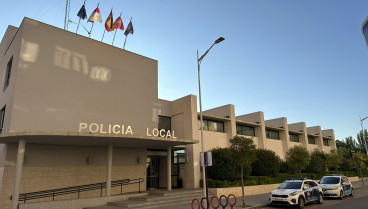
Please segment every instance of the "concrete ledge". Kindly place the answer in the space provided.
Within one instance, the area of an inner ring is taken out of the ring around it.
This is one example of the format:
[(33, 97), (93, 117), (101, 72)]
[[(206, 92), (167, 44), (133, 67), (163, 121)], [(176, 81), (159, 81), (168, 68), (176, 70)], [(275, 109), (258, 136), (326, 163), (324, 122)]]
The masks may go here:
[[(280, 184), (270, 184), (266, 185), (261, 185), (249, 186), (245, 186), (244, 190), (245, 196), (250, 195), (254, 195), (268, 193), (273, 190), (277, 188)], [(210, 188), (209, 190), (209, 194), (212, 196), (217, 196), (233, 194), (233, 195), (237, 196), (237, 197), (242, 195), (242, 191), (241, 187), (230, 187), (228, 188)]]
[(146, 193), (136, 193), (132, 194), (128, 194), (106, 197), (89, 198), (81, 199), (68, 200), (52, 201), (46, 202), (24, 203), (20, 203), (19, 205), (19, 209), (48, 209), (52, 208), (63, 209), (82, 209), (86, 207), (90, 207), (101, 206), (105, 205), (109, 202), (120, 201), (126, 200), (131, 197), (141, 196), (145, 196), (148, 194)]

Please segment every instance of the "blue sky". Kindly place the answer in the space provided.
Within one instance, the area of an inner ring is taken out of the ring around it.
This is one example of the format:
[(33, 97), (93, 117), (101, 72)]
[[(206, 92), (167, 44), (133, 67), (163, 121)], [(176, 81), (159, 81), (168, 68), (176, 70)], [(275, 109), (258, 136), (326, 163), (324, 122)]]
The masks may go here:
[[(319, 125), (324, 129), (334, 129), (337, 140), (350, 136), (356, 137), (360, 129), (359, 116), (368, 116), (368, 51), (364, 43), (361, 32), (361, 24), (368, 14), (368, 0), (311, 0), (307, 1), (285, 0), (230, 0), (226, 1), (214, 0), (188, 0), (184, 1), (162, 0), (138, 0), (130, 1), (104, 0), (99, 4), (104, 23), (112, 7), (115, 20), (121, 11), (125, 27), (132, 16), (135, 33), (127, 39), (126, 49), (133, 52), (158, 60), (159, 64), (159, 99), (173, 100), (191, 94), (198, 95), (196, 50), (203, 54), (219, 36), (223, 36), (227, 40), (215, 46), (202, 62), (201, 73), (203, 110), (234, 103), (237, 115), (261, 111), (265, 112), (265, 120), (281, 117), (287, 117), (289, 123), (304, 121), (309, 126)], [(4, 34), (8, 25), (19, 26), (24, 16), (61, 28), (64, 27), (65, 0), (15, 0), (2, 2), (0, 34)], [(74, 22), (79, 22), (76, 15), (84, 0), (71, 0), (70, 19)], [(91, 38), (101, 40), (104, 28), (103, 24), (95, 23)], [(87, 17), (91, 14), (99, 1), (95, 0), (86, 0)], [(123, 32), (118, 30), (114, 45), (122, 48), (124, 41)], [(112, 43), (113, 32), (105, 34), (104, 43)], [(75, 32), (77, 24), (71, 23), (68, 30)], [(83, 25), (89, 30), (92, 24), (82, 20)], [(88, 36), (81, 24), (79, 34)], [(368, 128), (368, 120), (364, 125)]]

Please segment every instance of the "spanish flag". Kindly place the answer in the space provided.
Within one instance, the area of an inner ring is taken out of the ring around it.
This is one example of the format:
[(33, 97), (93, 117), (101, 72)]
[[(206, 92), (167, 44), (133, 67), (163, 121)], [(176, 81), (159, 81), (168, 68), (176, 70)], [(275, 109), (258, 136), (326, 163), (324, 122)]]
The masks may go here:
[(106, 20), (105, 25), (105, 29), (109, 32), (114, 30), (113, 19), (112, 9), (110, 13), (110, 14)]

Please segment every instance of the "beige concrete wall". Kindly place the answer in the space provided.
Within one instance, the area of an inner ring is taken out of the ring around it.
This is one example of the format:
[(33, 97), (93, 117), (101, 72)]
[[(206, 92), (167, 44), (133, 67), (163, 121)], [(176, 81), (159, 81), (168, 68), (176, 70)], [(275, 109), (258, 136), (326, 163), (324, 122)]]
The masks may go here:
[(330, 150), (333, 149), (337, 149), (336, 146), (335, 136), (334, 131), (333, 129), (328, 129), (326, 130), (322, 130), (322, 136), (324, 137), (328, 137), (332, 139), (329, 140), (329, 144)]
[[(101, 182), (106, 182), (106, 167), (104, 166), (66, 167), (60, 166), (58, 167), (24, 167), (23, 170), (21, 181), (20, 193), (32, 192), (37, 191), (53, 189)], [(0, 209), (9, 209), (11, 205), (10, 197), (12, 194), (15, 167), (5, 167), (0, 199)], [(145, 164), (140, 166), (113, 166), (112, 173), (112, 180), (116, 180), (128, 178), (146, 178), (146, 168)], [(80, 198), (97, 197), (101, 195), (99, 189), (94, 191), (84, 192), (80, 194)], [(123, 193), (134, 192), (138, 192), (138, 184), (136, 185), (130, 185), (123, 188)], [(73, 199), (77, 199), (77, 194), (70, 194), (68, 195), (59, 196), (55, 198), (56, 200)], [(113, 195), (120, 194), (120, 187), (113, 187), (111, 193)], [(51, 198), (42, 198), (44, 199), (32, 200), (28, 202), (50, 201), (53, 199)], [(145, 181), (140, 187), (144, 191), (146, 187)], [(102, 195), (106, 195), (104, 190)]]
[(293, 130), (299, 132), (303, 132), (302, 134), (298, 134), (299, 136), (300, 145), (304, 147), (308, 150), (309, 150), (308, 138), (307, 133), (306, 123), (304, 122), (298, 122), (300, 123), (288, 124), (288, 126), (289, 130)]
[[(192, 95), (188, 95), (188, 96), (175, 100), (171, 103), (171, 107), (172, 127), (175, 131), (175, 133), (178, 137), (182, 137), (186, 139), (194, 139), (199, 140), (197, 130), (198, 130), (197, 107), (197, 100), (196, 96)], [(199, 183), (200, 175), (198, 161), (199, 163), (199, 158), (200, 146), (194, 145), (187, 145), (185, 150), (186, 154), (186, 162), (184, 170), (183, 187), (186, 188), (199, 188)]]
[[(158, 100), (157, 83), (157, 61), (79, 35), (28, 19), (24, 19), (21, 27), (23, 31), (22, 42), (16, 41), (22, 44), (14, 100), (14, 107), (11, 124), (10, 131), (15, 132), (22, 131), (79, 132), (79, 123), (83, 122), (89, 124), (93, 123), (102, 124), (106, 127), (110, 124), (131, 125), (134, 135), (146, 135), (146, 128), (157, 128), (157, 113), (154, 104)], [(88, 128), (81, 131), (89, 132)]]
[(255, 135), (257, 138), (257, 147), (263, 149), (267, 146), (266, 143), (267, 143), (266, 138), (265, 126), (264, 113), (262, 112), (256, 112), (252, 113), (239, 116), (236, 117), (237, 120), (239, 120), (251, 122), (260, 124), (260, 126), (254, 127), (255, 129)]
[(52, 208), (63, 209), (83, 209), (87, 207), (91, 207), (100, 206), (106, 205), (109, 202), (114, 202), (126, 200), (130, 198), (131, 197), (143, 196), (147, 196), (147, 193), (143, 193), (139, 194), (135, 193), (136, 194), (126, 194), (107, 197), (88, 198), (71, 200), (58, 200), (47, 202), (24, 203), (20, 203), (19, 208), (22, 209), (48, 209)]
[[(44, 145), (26, 144), (25, 157), (21, 183), (20, 193), (30, 192), (74, 186), (86, 184), (97, 183), (106, 181), (107, 148), (103, 147), (88, 147), (58, 146)], [(113, 159), (112, 180), (143, 178), (144, 182), (140, 185), (143, 192), (146, 187), (146, 159), (147, 151), (144, 149), (135, 149), (113, 148)], [(3, 167), (3, 175), (0, 194), (0, 208), (8, 208), (11, 203), (9, 199), (12, 193), (12, 190), (14, 177), (17, 148), (17, 144), (8, 144), (7, 147), (5, 167)], [(100, 196), (100, 191), (92, 191), (81, 194), (80, 198)], [(138, 185), (131, 185), (123, 188), (123, 192), (127, 192), (138, 191)], [(72, 194), (58, 197), (55, 199), (73, 199), (77, 198), (77, 194)], [(120, 193), (120, 188), (112, 188), (112, 194), (116, 194)], [(46, 198), (38, 201), (47, 201), (51, 198)]]
[(320, 151), (324, 151), (323, 141), (322, 138), (322, 134), (321, 127), (319, 126), (315, 126), (313, 127), (307, 127), (307, 133), (309, 134), (318, 135), (315, 137), (315, 141), (317, 146)]
[[(19, 61), (20, 57), (19, 55), (20, 51), (23, 31), (21, 28), (19, 29), (12, 26), (9, 26), (1, 42), (0, 47), (0, 54), (1, 52), (0, 61), (0, 110), (6, 105), (5, 118), (4, 117), (3, 133), (7, 133), (10, 128), (10, 124), (12, 117), (13, 103), (15, 84), (19, 66)], [(10, 82), (8, 87), (3, 91), (6, 78), (6, 74), (7, 66), (13, 56), (12, 64)]]

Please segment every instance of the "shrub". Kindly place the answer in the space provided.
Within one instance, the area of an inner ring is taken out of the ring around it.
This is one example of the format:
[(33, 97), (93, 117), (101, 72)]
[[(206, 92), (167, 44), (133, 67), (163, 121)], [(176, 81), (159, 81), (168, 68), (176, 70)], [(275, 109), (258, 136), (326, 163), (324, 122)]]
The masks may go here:
[(233, 161), (230, 148), (216, 148), (212, 150), (212, 166), (208, 167), (208, 178), (209, 178), (213, 180), (224, 180), (233, 181), (239, 179), (240, 179), (240, 166)]
[(326, 163), (327, 155), (323, 152), (316, 150), (311, 154), (311, 160), (309, 164), (306, 168), (305, 171), (310, 173), (314, 173), (325, 174), (327, 171), (327, 165)]
[(256, 161), (252, 163), (252, 175), (261, 176), (277, 176), (280, 170), (280, 164), (281, 160), (280, 160), (279, 156), (276, 155), (276, 153), (270, 150), (262, 149), (258, 149), (256, 151), (256, 155), (257, 159)]

